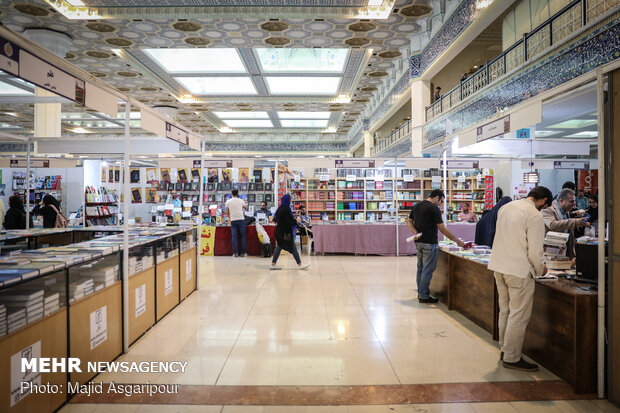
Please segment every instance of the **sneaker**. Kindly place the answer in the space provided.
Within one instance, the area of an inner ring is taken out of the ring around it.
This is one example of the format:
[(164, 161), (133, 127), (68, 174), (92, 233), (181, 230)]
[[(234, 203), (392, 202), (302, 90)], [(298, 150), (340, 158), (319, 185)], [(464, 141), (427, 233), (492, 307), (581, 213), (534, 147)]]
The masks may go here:
[(281, 270), (281, 267), (273, 265), (271, 267), (270, 265), (270, 270)]
[(418, 298), (419, 303), (438, 303), (439, 301), (437, 298), (430, 296), (427, 298)]
[(307, 269), (311, 266), (310, 265), (309, 263), (305, 264), (304, 264), (300, 266), (298, 266), (298, 269), (303, 270)]
[(239, 254), (238, 253), (234, 253), (233, 256), (234, 257), (239, 257)]
[(242, 253), (241, 252), (240, 257), (247, 257), (248, 254), (246, 253)]
[(502, 363), (505, 368), (520, 370), (525, 371), (536, 371), (539, 369), (538, 365), (534, 364), (535, 363), (530, 363), (521, 358), (519, 361), (515, 362), (509, 362), (503, 361)]

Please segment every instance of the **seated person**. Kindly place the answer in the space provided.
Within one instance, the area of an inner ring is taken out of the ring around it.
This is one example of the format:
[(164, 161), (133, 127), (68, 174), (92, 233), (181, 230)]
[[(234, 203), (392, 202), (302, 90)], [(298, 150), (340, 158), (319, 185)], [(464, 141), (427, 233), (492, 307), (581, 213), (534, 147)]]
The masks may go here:
[(575, 230), (582, 227), (590, 226), (590, 223), (586, 222), (585, 218), (570, 218), (569, 213), (575, 205), (575, 195), (573, 191), (569, 189), (563, 189), (558, 195), (550, 207), (543, 209), (542, 213), (546, 228), (546, 232), (551, 231), (569, 233), (569, 239), (567, 243), (567, 256), (571, 259), (575, 257)]
[(312, 228), (310, 216), (307, 213), (307, 209), (305, 205), (301, 205), (299, 209), (296, 214), (297, 226), (299, 230), (300, 235), (307, 235), (312, 236), (311, 228)]
[(267, 203), (264, 201), (262, 201), (260, 205), (260, 209), (256, 210), (254, 214), (255, 217), (257, 217), (257, 214), (261, 213), (265, 214), (266, 217), (269, 218), (272, 216), (271, 210), (268, 208), (267, 207)]
[(474, 212), (470, 211), (470, 206), (468, 203), (464, 203), (466, 204), (463, 204), (463, 210), (458, 216), (460, 222), (470, 222), (474, 223), (478, 221), (476, 214)]
[(589, 222), (593, 225), (598, 222), (598, 196), (596, 195), (590, 195), (588, 200), (589, 202), (589, 206), (586, 211), (586, 213), (591, 216), (590, 217)]

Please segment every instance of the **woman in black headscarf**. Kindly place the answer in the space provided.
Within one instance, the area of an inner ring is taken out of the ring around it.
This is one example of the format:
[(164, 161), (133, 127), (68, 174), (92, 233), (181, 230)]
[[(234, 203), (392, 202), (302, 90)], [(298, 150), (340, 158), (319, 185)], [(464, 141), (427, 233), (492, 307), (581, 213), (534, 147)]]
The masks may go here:
[[(6, 214), (4, 221), (4, 226), (7, 230), (20, 229), (26, 229), (26, 213), (22, 199), (19, 195), (14, 195), (9, 198), (9, 209)], [(34, 226), (33, 223), (32, 214), (30, 217), (30, 226), (31, 230)]]
[(49, 194), (46, 194), (43, 198), (40, 203), (35, 206), (32, 211), (32, 215), (43, 215), (43, 228), (54, 228), (56, 223), (56, 218), (57, 214), (61, 211), (60, 204), (56, 199), (56, 198)]
[(513, 200), (507, 196), (502, 198), (488, 213), (485, 213), (476, 225), (475, 236), (475, 244), (480, 245), (484, 245), (492, 247), (496, 230), (496, 225), (499, 209), (506, 204)]
[(296, 222), (290, 207), (291, 202), (291, 198), (289, 194), (285, 194), (281, 199), (280, 207), (276, 211), (273, 219), (276, 224), (275, 236), (277, 244), (272, 257), (271, 270), (278, 270), (282, 268), (275, 265), (282, 249), (283, 249), (291, 253), (295, 259), (299, 269), (305, 269), (309, 267), (309, 264), (302, 265), (300, 257), (295, 245)]

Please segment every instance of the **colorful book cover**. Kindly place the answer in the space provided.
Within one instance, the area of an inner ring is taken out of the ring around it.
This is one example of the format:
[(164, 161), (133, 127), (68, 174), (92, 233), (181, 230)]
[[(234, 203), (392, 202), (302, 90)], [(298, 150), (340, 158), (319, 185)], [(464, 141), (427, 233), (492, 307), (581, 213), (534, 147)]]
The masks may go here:
[(153, 203), (157, 202), (156, 199), (157, 196), (156, 191), (155, 189), (147, 189), (146, 192), (146, 203)]
[(161, 168), (160, 172), (161, 176), (161, 181), (166, 182), (171, 182), (170, 168)]
[(197, 168), (192, 168), (191, 171), (192, 181), (199, 182), (200, 182), (200, 170)]
[(140, 169), (136, 168), (137, 169), (131, 169), (130, 172), (130, 183), (140, 183)]
[(239, 182), (246, 183), (250, 182), (249, 181), (250, 176), (249, 175), (249, 168), (239, 168)]
[(208, 182), (212, 183), (216, 183), (219, 182), (219, 176), (218, 169), (216, 168), (211, 168), (209, 169), (208, 170)]
[(183, 182), (187, 182), (187, 172), (185, 168), (181, 168), (177, 169), (177, 177), (178, 181)]
[(157, 180), (157, 172), (156, 168), (147, 168), (146, 171), (147, 178), (147, 182), (150, 183)]
[(236, 180), (234, 176), (233, 178), (233, 170), (229, 168), (225, 168), (227, 169), (222, 169), (222, 182), (231, 182), (235, 180)]
[(140, 188), (132, 188), (131, 193), (132, 203), (142, 203), (142, 189)]
[(108, 174), (107, 169), (107, 165), (101, 165), (101, 182), (104, 183), (107, 181)]
[(262, 168), (253, 168), (253, 172), (254, 182), (262, 182)]

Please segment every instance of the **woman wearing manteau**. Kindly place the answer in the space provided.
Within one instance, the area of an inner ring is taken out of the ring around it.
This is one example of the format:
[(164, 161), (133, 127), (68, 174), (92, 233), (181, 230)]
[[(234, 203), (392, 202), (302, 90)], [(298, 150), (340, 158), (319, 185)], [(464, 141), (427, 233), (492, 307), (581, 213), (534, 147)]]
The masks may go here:
[[(20, 229), (26, 229), (26, 213), (23, 202), (19, 195), (14, 195), (9, 198), (9, 208), (4, 219), (4, 226), (7, 230)], [(33, 228), (33, 224), (32, 215), (30, 217), (30, 228)]]
[(43, 198), (40, 203), (35, 206), (32, 211), (32, 215), (43, 215), (43, 228), (54, 228), (56, 223), (56, 219), (57, 213), (61, 210), (59, 202), (52, 195), (46, 194)]
[(296, 222), (290, 207), (291, 199), (289, 194), (285, 194), (281, 199), (280, 207), (276, 211), (273, 219), (276, 224), (275, 236), (277, 243), (276, 247), (274, 251), (270, 270), (279, 270), (281, 267), (276, 266), (281, 250), (284, 249), (292, 254), (298, 266), (298, 269), (305, 269), (309, 267), (309, 264), (302, 265), (300, 257), (295, 245)]

